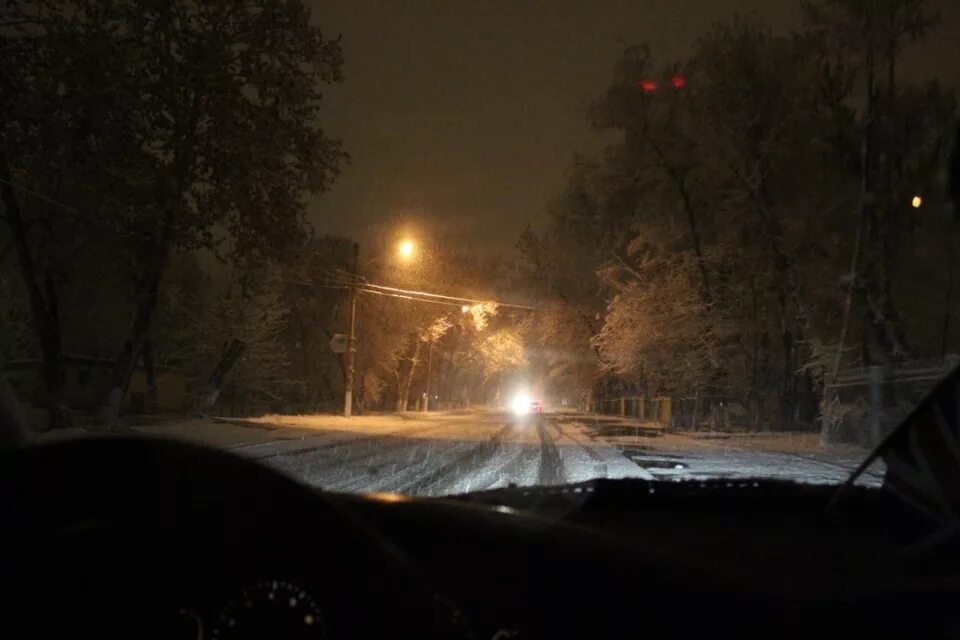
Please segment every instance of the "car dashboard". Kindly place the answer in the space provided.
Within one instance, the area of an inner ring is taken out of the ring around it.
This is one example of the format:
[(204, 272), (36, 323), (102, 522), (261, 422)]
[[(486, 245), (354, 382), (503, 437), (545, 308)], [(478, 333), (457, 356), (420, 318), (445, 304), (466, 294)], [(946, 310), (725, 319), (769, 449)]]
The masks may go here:
[(0, 503), (6, 516), (0, 530), (5, 557), (4, 600), (9, 624), (35, 637), (87, 633), (102, 637), (185, 638), (509, 638), (620, 637), (656, 632), (686, 637), (711, 632), (807, 637), (819, 633), (883, 636), (940, 636), (960, 629), (954, 604), (959, 591), (956, 580), (914, 576), (899, 558), (876, 491), (854, 490), (841, 511), (829, 517), (822, 514), (828, 488), (765, 482), (648, 483), (644, 481), (596, 481), (572, 486), (511, 489), (440, 499), (414, 499), (390, 494), (344, 495), (319, 492), (253, 462), (193, 445), (142, 438), (102, 438), (60, 443), (15, 452), (0, 465)]

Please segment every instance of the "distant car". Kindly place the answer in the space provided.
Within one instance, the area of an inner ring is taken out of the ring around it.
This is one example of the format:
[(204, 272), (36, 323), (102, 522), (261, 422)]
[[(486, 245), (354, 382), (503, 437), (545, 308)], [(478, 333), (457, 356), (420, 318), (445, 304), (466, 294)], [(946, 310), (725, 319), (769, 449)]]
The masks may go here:
[(543, 418), (543, 410), (542, 401), (531, 399), (524, 394), (518, 394), (513, 400), (510, 405), (510, 422), (517, 424), (523, 424), (533, 422), (539, 423)]

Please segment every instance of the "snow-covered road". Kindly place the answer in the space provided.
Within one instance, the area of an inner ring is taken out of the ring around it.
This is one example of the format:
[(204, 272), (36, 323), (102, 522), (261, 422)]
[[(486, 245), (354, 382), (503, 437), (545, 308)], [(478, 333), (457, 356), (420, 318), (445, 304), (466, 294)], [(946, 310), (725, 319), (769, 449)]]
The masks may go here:
[[(219, 446), (271, 466), (312, 485), (336, 491), (389, 492), (435, 496), (502, 487), (509, 485), (558, 484), (598, 478), (632, 477), (667, 480), (714, 478), (777, 478), (819, 483), (841, 483), (860, 459), (861, 452), (825, 452), (799, 446), (786, 435), (762, 440), (701, 438), (662, 432), (582, 414), (547, 414), (541, 423), (514, 424), (505, 413), (490, 411), (451, 414), (433, 414), (424, 418), (339, 425), (330, 428), (295, 419), (266, 424), (242, 431), (262, 431), (262, 436), (239, 442), (218, 442)], [(875, 471), (866, 482), (878, 485), (880, 476)]]

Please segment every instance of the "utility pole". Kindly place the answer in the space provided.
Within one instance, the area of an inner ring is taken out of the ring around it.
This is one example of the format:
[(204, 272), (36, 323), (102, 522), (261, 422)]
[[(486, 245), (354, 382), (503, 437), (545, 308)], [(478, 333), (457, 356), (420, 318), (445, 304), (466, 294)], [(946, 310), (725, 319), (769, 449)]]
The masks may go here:
[[(352, 406), (355, 371), (356, 336), (356, 320), (357, 286), (350, 286), (350, 320), (348, 340), (346, 355), (346, 365), (344, 389), (344, 416), (349, 418), (352, 414)], [(359, 250), (359, 244), (354, 244), (354, 274), (357, 273)]]
[[(356, 362), (357, 339), (356, 332), (357, 301), (359, 293), (366, 293), (417, 301), (423, 303), (429, 303), (469, 309), (469, 305), (490, 304), (510, 308), (532, 310), (534, 307), (504, 302), (472, 299), (374, 284), (367, 281), (359, 272), (359, 245), (354, 243), (353, 273), (341, 275), (331, 282), (312, 283), (308, 282), (297, 282), (302, 284), (339, 289), (348, 289), (350, 298), (350, 323), (346, 350), (342, 351), (342, 333), (336, 336), (336, 349), (332, 339), (331, 347), (337, 353), (345, 353), (343, 416), (351, 417), (353, 410), (353, 396)], [(426, 387), (427, 401), (423, 403), (422, 409), (427, 411), (429, 403), (430, 378), (432, 374), (432, 362), (433, 342), (431, 339), (429, 347), (427, 379)], [(414, 249), (412, 242), (407, 241), (400, 245), (398, 251), (403, 259), (409, 259)], [(418, 355), (422, 347), (418, 340)]]
[(345, 388), (344, 403), (344, 417), (351, 417), (352, 413), (352, 406), (353, 388), (355, 373), (355, 363), (356, 341), (355, 329), (356, 315), (357, 289), (354, 286), (350, 291), (350, 325), (346, 358)]

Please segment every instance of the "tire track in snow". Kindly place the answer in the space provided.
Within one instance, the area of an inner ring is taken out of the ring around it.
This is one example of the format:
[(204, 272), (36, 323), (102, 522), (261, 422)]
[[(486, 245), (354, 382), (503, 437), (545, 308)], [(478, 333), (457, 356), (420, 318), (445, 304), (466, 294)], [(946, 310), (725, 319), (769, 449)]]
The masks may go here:
[(529, 431), (515, 424), (511, 428), (510, 438), (502, 438), (500, 447), (494, 456), (488, 460), (484, 464), (446, 488), (447, 493), (461, 493), (510, 486), (529, 486), (537, 484), (541, 455), (541, 446), (539, 438), (529, 440)]
[(557, 432), (557, 440), (565, 439), (572, 442), (585, 452), (590, 459), (593, 465), (593, 472), (596, 477), (607, 477), (608, 466), (606, 459), (602, 456), (592, 447), (570, 433), (564, 430), (560, 420), (556, 420), (553, 425)]
[(571, 434), (563, 430), (559, 421), (552, 423), (557, 433), (557, 439), (566, 438), (573, 442), (586, 452), (591, 459), (597, 463), (603, 466), (604, 472), (606, 469), (606, 463), (604, 459), (592, 446), (588, 445), (581, 440), (575, 437)]
[[(263, 463), (303, 479), (309, 484), (327, 489), (341, 491), (373, 491), (382, 488), (392, 491), (395, 484), (385, 484), (387, 478), (407, 475), (428, 462), (433, 456), (463, 444), (455, 440), (424, 438), (380, 438), (372, 437), (359, 442), (340, 441), (319, 451), (314, 448), (273, 456)], [(339, 446), (347, 447), (347, 452), (339, 452)], [(428, 429), (420, 429), (415, 434), (427, 433)]]
[(410, 443), (409, 450), (401, 455), (396, 451), (384, 451), (370, 459), (371, 464), (364, 469), (355, 469), (356, 473), (346, 480), (339, 483), (332, 483), (331, 488), (340, 491), (359, 491), (368, 492), (375, 491), (398, 492), (397, 487), (414, 483), (432, 468), (437, 460), (469, 445), (463, 441), (451, 440), (426, 440), (427, 445)]
[[(586, 443), (574, 425), (579, 423), (575, 420), (566, 420), (557, 418), (553, 425), (558, 433), (558, 440), (564, 439), (574, 444), (587, 455), (590, 460), (591, 469), (579, 469), (581, 477), (569, 477), (568, 481), (577, 481), (589, 478), (614, 478), (637, 477), (652, 481), (655, 477), (648, 471), (640, 467), (623, 455), (622, 451), (615, 443), (602, 446), (603, 454), (592, 445)], [(572, 428), (564, 428), (564, 424)]]
[[(399, 436), (419, 435), (443, 429), (448, 426), (442, 424), (422, 427), (408, 427), (391, 431), (366, 434), (359, 436), (343, 438), (334, 438), (334, 433), (344, 433), (331, 431), (319, 436), (308, 436), (312, 438), (322, 438), (323, 442), (319, 444), (287, 449), (262, 455), (246, 456), (253, 460), (261, 461), (279, 457), (290, 457), (308, 454), (323, 450), (344, 446), (349, 446), (366, 443), (374, 444), (378, 439)], [(244, 447), (269, 444), (276, 444), (290, 441), (290, 439), (279, 439), (272, 441), (247, 445)], [(361, 458), (353, 458), (346, 461), (352, 461)], [(241, 447), (234, 447), (234, 452)]]
[(517, 441), (509, 444), (516, 448), (512, 456), (506, 453), (507, 442), (502, 448), (506, 455), (501, 464), (489, 470), (486, 478), (479, 478), (478, 482), (472, 483), (462, 489), (464, 491), (476, 491), (499, 487), (505, 487), (511, 484), (522, 486), (532, 485), (536, 483), (539, 471), (539, 464), (541, 457), (540, 444), (536, 442)]
[(471, 446), (462, 452), (456, 455), (453, 459), (414, 481), (398, 487), (394, 490), (400, 493), (421, 494), (434, 491), (443, 482), (451, 480), (451, 484), (463, 479), (465, 473), (470, 473), (487, 463), (498, 451), (502, 445), (502, 438), (511, 430), (511, 425), (506, 425), (490, 437), (476, 445)]
[(563, 483), (565, 479), (564, 464), (554, 440), (547, 431), (544, 419), (537, 424), (537, 429), (540, 439), (540, 465), (538, 485), (554, 485)]

